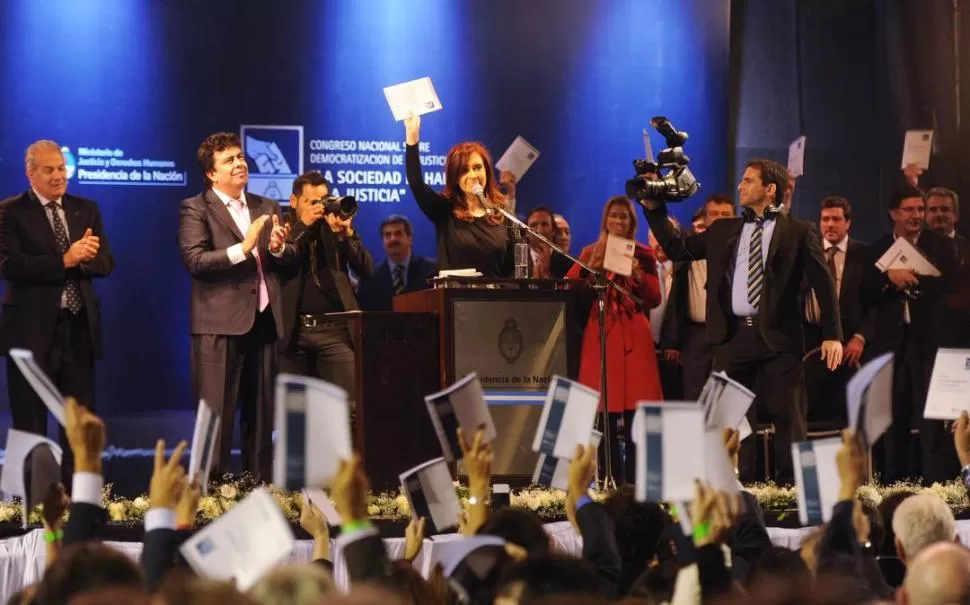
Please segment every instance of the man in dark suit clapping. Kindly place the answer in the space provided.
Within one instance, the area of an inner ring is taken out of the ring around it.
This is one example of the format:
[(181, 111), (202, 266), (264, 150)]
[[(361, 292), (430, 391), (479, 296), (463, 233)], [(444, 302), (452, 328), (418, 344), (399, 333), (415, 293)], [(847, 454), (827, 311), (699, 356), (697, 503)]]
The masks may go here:
[(198, 159), (206, 184), (206, 191), (181, 202), (178, 241), (182, 259), (193, 281), (190, 312), (192, 383), (195, 400), (202, 399), (222, 418), (214, 472), (228, 472), (235, 414), (238, 400), (242, 441), (243, 470), (252, 472), (258, 480), (270, 480), (272, 464), (273, 382), (277, 364), (276, 340), (283, 332), (282, 299), (279, 274), (297, 259), (293, 245), (285, 243), (289, 230), (281, 223), (279, 202), (244, 191), (248, 180), (248, 168), (238, 135), (224, 132), (208, 136), (198, 149)]
[(686, 236), (669, 225), (665, 203), (651, 200), (642, 201), (650, 227), (667, 254), (674, 261), (708, 260), (706, 336), (714, 351), (714, 370), (725, 370), (728, 375), (754, 390), (757, 382), (760, 402), (775, 427), (776, 479), (785, 483), (792, 480), (791, 442), (804, 439), (807, 430), (800, 391), (803, 387), (801, 284), (805, 275), (816, 292), (820, 307), (823, 330), (822, 354), (830, 370), (839, 367), (842, 355), (842, 334), (834, 281), (826, 265), (819, 242), (809, 223), (795, 220), (779, 211), (780, 198), (788, 187), (788, 174), (784, 166), (768, 160), (750, 160), (738, 188), (743, 217), (714, 221), (704, 233)]
[(358, 299), (362, 309), (373, 311), (392, 311), (392, 298), (398, 294), (426, 289), (431, 287), (430, 279), (434, 278), (435, 270), (434, 262), (412, 253), (413, 235), (412, 226), (408, 218), (402, 215), (393, 214), (387, 217), (380, 225), (380, 232), (387, 259), (378, 266), (371, 277), (363, 281), (358, 291)]

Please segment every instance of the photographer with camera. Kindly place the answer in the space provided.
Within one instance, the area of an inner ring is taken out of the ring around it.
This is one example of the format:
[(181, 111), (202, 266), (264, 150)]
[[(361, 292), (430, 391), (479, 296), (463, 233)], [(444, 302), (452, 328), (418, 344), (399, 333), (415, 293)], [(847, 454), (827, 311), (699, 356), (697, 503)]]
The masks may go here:
[[(721, 370), (758, 393), (756, 404), (764, 409), (775, 428), (775, 479), (780, 483), (792, 483), (791, 442), (804, 440), (806, 433), (806, 412), (804, 405), (803, 349), (801, 287), (804, 276), (815, 290), (820, 309), (820, 325), (823, 336), (821, 355), (831, 372), (838, 368), (842, 358), (842, 333), (835, 283), (827, 265), (818, 239), (810, 223), (793, 219), (780, 211), (789, 178), (786, 168), (771, 160), (749, 160), (738, 188), (743, 217), (722, 219), (712, 223), (704, 233), (686, 236), (671, 227), (667, 219), (666, 201), (682, 201), (697, 189), (683, 186), (687, 161), (681, 148), (688, 135), (675, 130), (665, 118), (651, 121), (665, 135), (669, 148), (660, 153), (658, 169), (671, 168), (671, 172), (656, 181), (653, 175), (641, 174), (627, 183), (644, 209), (650, 227), (668, 256), (676, 262), (707, 259), (706, 336), (714, 351), (713, 370)], [(742, 459), (742, 472), (752, 469), (750, 457)]]
[(330, 319), (328, 314), (357, 310), (358, 306), (348, 273), (348, 267), (361, 279), (369, 277), (373, 267), (371, 256), (352, 227), (352, 220), (357, 211), (357, 202), (351, 197), (338, 198), (330, 194), (330, 185), (319, 171), (311, 170), (294, 179), (287, 221), (291, 227), (288, 240), (296, 246), (299, 260), (294, 270), (284, 277), (283, 292), (284, 331), (279, 343), (281, 372), (318, 377), (346, 389), (352, 401), (354, 394), (354, 352), (347, 321)]

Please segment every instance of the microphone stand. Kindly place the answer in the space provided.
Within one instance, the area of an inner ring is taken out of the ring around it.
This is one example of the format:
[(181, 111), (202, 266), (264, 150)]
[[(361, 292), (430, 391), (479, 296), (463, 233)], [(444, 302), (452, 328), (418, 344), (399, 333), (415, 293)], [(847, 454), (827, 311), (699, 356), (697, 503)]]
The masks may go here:
[(613, 281), (608, 279), (605, 273), (594, 269), (579, 259), (573, 256), (546, 237), (531, 228), (517, 217), (503, 208), (489, 204), (481, 194), (478, 198), (486, 209), (496, 211), (503, 215), (520, 233), (524, 231), (550, 247), (554, 251), (567, 258), (595, 277), (595, 282), (590, 286), (596, 291), (598, 310), (597, 316), (599, 332), (600, 358), (599, 362), (601, 399), (603, 403), (603, 409), (599, 418), (601, 432), (603, 433), (604, 453), (605, 458), (603, 484), (605, 488), (615, 490), (616, 486), (612, 467), (607, 398), (607, 373), (605, 325), (606, 321), (606, 292), (610, 288), (638, 305), (642, 305), (642, 299)]

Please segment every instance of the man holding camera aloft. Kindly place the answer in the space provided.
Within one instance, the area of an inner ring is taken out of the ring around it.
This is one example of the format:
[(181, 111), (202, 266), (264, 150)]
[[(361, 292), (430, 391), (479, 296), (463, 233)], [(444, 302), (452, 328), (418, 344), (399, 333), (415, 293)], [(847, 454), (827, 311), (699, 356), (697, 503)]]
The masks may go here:
[(346, 320), (332, 318), (331, 314), (359, 309), (348, 272), (348, 267), (360, 280), (369, 277), (373, 269), (372, 258), (351, 225), (357, 207), (352, 198), (336, 198), (330, 195), (330, 185), (319, 171), (308, 171), (294, 180), (290, 202), (291, 207), (287, 222), (291, 226), (288, 241), (296, 246), (300, 262), (292, 272), (284, 277), (283, 292), (284, 329), (279, 343), (281, 372), (314, 376), (344, 388), (352, 400), (354, 396), (354, 354), (352, 341)]

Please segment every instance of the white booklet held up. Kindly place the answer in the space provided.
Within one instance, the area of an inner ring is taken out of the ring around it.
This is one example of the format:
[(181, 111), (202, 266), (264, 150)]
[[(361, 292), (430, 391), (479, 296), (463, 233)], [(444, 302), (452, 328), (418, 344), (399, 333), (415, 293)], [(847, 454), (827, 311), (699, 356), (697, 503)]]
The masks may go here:
[(724, 371), (712, 372), (698, 400), (705, 411), (705, 426), (710, 429), (719, 429), (730, 428), (739, 432), (739, 439), (743, 440), (752, 434), (752, 429), (746, 415), (755, 398), (755, 394), (749, 389), (740, 383), (732, 379)]
[[(560, 458), (540, 454), (532, 478), (532, 483), (564, 491), (568, 491), (568, 469), (571, 459)], [(593, 430), (589, 443), (594, 449), (599, 447), (602, 436), (601, 431)]]
[(911, 270), (920, 275), (933, 276), (937, 277), (941, 276), (940, 271), (914, 246), (906, 238), (898, 237), (890, 247), (875, 263), (877, 268), (884, 272), (890, 269), (896, 269)]
[(188, 474), (190, 482), (198, 478), (200, 488), (203, 495), (207, 493), (209, 477), (213, 462), (214, 449), (220, 426), (220, 416), (214, 413), (204, 400), (200, 399), (191, 447)]
[(589, 444), (600, 399), (600, 393), (576, 382), (560, 376), (552, 376), (532, 445), (532, 451), (566, 460), (573, 458), (577, 444), (585, 446)]
[(435, 90), (430, 77), (422, 78), (386, 87), (383, 90), (395, 120), (402, 121), (411, 116), (418, 116), (437, 111), (442, 109), (442, 105)]
[(461, 509), (451, 473), (444, 458), (437, 458), (413, 468), (400, 475), (400, 481), (409, 504), (413, 519), (425, 518), (428, 525), (427, 534), (436, 534), (457, 529), (457, 519)]
[(22, 498), (22, 526), (27, 528), (29, 512), (41, 502), (50, 486), (60, 482), (60, 467), (62, 460), (62, 448), (51, 440), (41, 436), (13, 429), (9, 429), (5, 449), (5, 458), (0, 479), (0, 491), (10, 496), (16, 496)]
[(540, 152), (521, 136), (517, 136), (509, 148), (505, 151), (496, 164), (496, 168), (501, 171), (507, 170), (513, 174), (517, 182), (521, 180), (524, 175), (535, 161), (539, 158)]
[(836, 437), (811, 441), (792, 443), (792, 453), (800, 522), (804, 525), (819, 525), (827, 522), (831, 519), (833, 507), (837, 503), (840, 481), (836, 460), (836, 455), (842, 444), (841, 438)]
[(846, 386), (847, 419), (853, 433), (861, 439), (864, 447), (868, 449), (882, 436), (892, 423), (892, 387), (894, 366), (893, 362), (894, 354), (889, 352), (869, 361), (851, 377)]
[(58, 389), (36, 362), (32, 352), (28, 350), (14, 348), (9, 351), (9, 355), (38, 396), (63, 428), (66, 424), (64, 405), (64, 399)]
[(635, 247), (635, 241), (608, 233), (603, 263), (604, 269), (625, 276), (630, 276), (632, 272)]
[(953, 349), (941, 348), (937, 351), (930, 382), (923, 418), (933, 419), (956, 420), (964, 410), (970, 411), (970, 349)]
[(910, 164), (914, 164), (924, 170), (928, 170), (932, 151), (933, 130), (910, 130), (905, 133), (901, 165), (901, 169), (905, 169)]
[(473, 439), (475, 433), (483, 424), (485, 428), (484, 442), (492, 442), (496, 436), (496, 430), (476, 372), (467, 375), (459, 381), (441, 392), (426, 396), (425, 401), (433, 424), (437, 433), (444, 457), (449, 463), (461, 458), (462, 454), (457, 435), (457, 427), (462, 427), (469, 442)]
[(327, 485), (336, 473), (341, 460), (349, 460), (352, 455), (348, 399), (346, 391), (336, 386), (315, 378), (284, 373), (277, 376), (275, 399), (275, 426), (277, 437), (274, 447), (274, 484), (290, 490)]
[(320, 488), (305, 488), (303, 492), (308, 501), (319, 509), (326, 519), (330, 526), (338, 527), (342, 524), (342, 520), (334, 505), (328, 496)]
[(258, 488), (227, 512), (198, 531), (181, 546), (180, 551), (193, 570), (201, 576), (219, 580), (235, 579), (236, 588), (243, 592), (248, 591), (262, 576), (289, 556), (295, 545), (295, 540), (289, 525), (272, 496), (266, 488)]
[(804, 173), (804, 158), (806, 138), (803, 134), (790, 144), (788, 154), (788, 162), (787, 167), (792, 178), (801, 177)]

